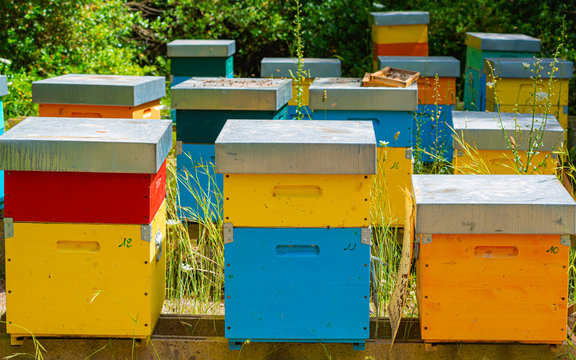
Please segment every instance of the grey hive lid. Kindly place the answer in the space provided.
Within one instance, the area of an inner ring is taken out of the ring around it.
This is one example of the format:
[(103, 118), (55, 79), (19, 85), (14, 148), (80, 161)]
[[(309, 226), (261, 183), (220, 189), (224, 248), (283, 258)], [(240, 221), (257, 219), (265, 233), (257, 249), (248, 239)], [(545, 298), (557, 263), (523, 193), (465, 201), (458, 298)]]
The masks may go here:
[(232, 56), (235, 52), (235, 40), (209, 40), (187, 39), (178, 39), (180, 40), (175, 40), (167, 44), (167, 57), (227, 57)]
[(539, 52), (541, 43), (540, 39), (521, 34), (488, 33), (467, 32), (466, 41), (466, 45), (482, 50), (491, 51), (529, 52)]
[(309, 89), (309, 107), (314, 110), (334, 110), (403, 111), (415, 111), (418, 105), (417, 84), (414, 83), (405, 88), (383, 87), (362, 87), (362, 79), (356, 78), (318, 78), (314, 80)]
[[(341, 60), (334, 58), (303, 58), (303, 70), (308, 78), (325, 77), (341, 77)], [(277, 78), (282, 77), (289, 78), (297, 75), (297, 58), (276, 58), (268, 57), (261, 60), (261, 77), (268, 77)]]
[(244, 110), (275, 111), (280, 109), (288, 103), (292, 97), (291, 79), (232, 78), (194, 78), (194, 77), (171, 88), (172, 108), (184, 110)]
[(216, 173), (274, 174), (376, 174), (376, 140), (372, 123), (365, 121), (289, 121), (267, 120), (228, 120), (216, 141)]
[(0, 97), (7, 95), (8, 95), (7, 76), (5, 75), (0, 75)]
[(78, 172), (131, 173), (140, 173), (153, 174), (157, 172), (166, 158), (172, 146), (172, 122), (168, 120), (99, 119), (73, 118), (48, 118), (32, 117), (26, 119), (10, 130), (0, 136), (0, 170), (27, 171)]
[(119, 106), (136, 106), (160, 99), (165, 96), (165, 78), (154, 76), (132, 76), (110, 75), (70, 74), (32, 82), (32, 102), (43, 104), (65, 104)]
[[(538, 151), (552, 151), (560, 149), (562, 145), (564, 130), (555, 117), (551, 114), (545, 117), (541, 114), (525, 114), (465, 111), (452, 111), (454, 129), (457, 135), (468, 144), (482, 150), (505, 150), (510, 149), (507, 138), (513, 137), (518, 150), (527, 151), (531, 140), (535, 140), (536, 136), (540, 137), (541, 144), (537, 147)], [(463, 147), (455, 139), (453, 147), (458, 148)], [(533, 145), (533, 150), (537, 150)]]
[[(537, 76), (542, 78), (571, 79), (574, 74), (574, 69), (573, 62), (561, 59), (545, 58), (489, 58), (484, 60), (484, 72), (491, 75), (493, 70), (494, 76), (502, 78), (536, 78)], [(552, 65), (554, 65), (554, 71), (552, 71)]]
[(391, 11), (389, 12), (371, 12), (370, 15), (371, 23), (378, 26), (389, 25), (404, 25), (425, 24), (429, 24), (429, 13), (422, 11)]
[(555, 176), (551, 175), (412, 175), (412, 179), (416, 208), (416, 232), (422, 234), (575, 234), (576, 203)]
[(388, 66), (408, 70), (420, 72), (421, 76), (430, 77), (438, 76), (441, 77), (460, 77), (460, 61), (454, 57), (446, 56), (431, 56), (427, 57), (421, 56), (378, 56), (378, 67), (381, 69)]

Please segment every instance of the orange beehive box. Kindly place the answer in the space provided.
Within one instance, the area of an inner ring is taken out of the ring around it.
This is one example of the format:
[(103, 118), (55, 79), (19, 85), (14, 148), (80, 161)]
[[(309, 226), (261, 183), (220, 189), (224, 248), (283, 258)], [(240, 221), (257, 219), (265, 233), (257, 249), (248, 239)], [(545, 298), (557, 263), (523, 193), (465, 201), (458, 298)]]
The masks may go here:
[(32, 88), (33, 102), (39, 103), (39, 116), (45, 117), (113, 118), (152, 119), (160, 119), (160, 99), (165, 96), (165, 77), (69, 74), (34, 82)]
[(417, 291), (422, 338), (427, 342), (513, 342), (558, 344), (567, 339), (568, 275), (570, 236), (575, 230), (576, 203), (555, 176), (505, 175), (413, 175), (412, 180), (416, 206), (417, 274)]

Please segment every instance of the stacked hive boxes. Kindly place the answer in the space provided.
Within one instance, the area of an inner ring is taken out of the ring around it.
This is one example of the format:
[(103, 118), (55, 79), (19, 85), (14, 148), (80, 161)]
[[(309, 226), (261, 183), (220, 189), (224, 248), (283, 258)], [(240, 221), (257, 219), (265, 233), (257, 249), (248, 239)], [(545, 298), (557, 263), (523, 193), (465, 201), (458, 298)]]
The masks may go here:
[(75, 336), (144, 338), (151, 334), (161, 311), (165, 293), (165, 231), (166, 157), (171, 148), (172, 140), (171, 122), (158, 120), (95, 119), (75, 118), (28, 118), (0, 137), (0, 168), (6, 171), (6, 212), (5, 225), (6, 243), (7, 331), (14, 339), (20, 336)]
[(336, 342), (353, 343), (360, 350), (369, 334), (369, 269), (371, 234), (369, 226), (369, 203), (371, 175), (375, 173), (376, 140), (371, 122), (230, 120), (225, 125), (216, 143), (216, 172), (224, 174), (224, 212), (226, 336), (232, 348), (240, 348), (244, 340), (267, 342)]
[[(339, 59), (304, 58), (302, 70), (304, 73), (302, 81), (302, 90), (301, 99), (303, 107), (302, 110), (304, 117), (310, 117), (311, 113), (309, 107), (309, 87), (316, 77), (341, 77), (341, 63)], [(291, 120), (296, 118), (296, 110), (298, 103), (297, 75), (298, 75), (298, 58), (263, 58), (261, 62), (261, 77), (266, 78), (293, 78), (292, 85), (292, 98), (288, 104), (288, 116)]]
[(170, 65), (171, 83), (172, 86), (177, 85), (186, 80), (192, 77), (222, 77), (233, 78), (233, 56), (235, 52), (235, 40), (175, 40), (167, 44), (167, 53), (168, 57), (171, 61)]
[(422, 339), (428, 342), (518, 342), (559, 344), (567, 339), (568, 275), (570, 236), (575, 230), (576, 203), (554, 175), (413, 175), (413, 181), (416, 207), (416, 234), (419, 248), (417, 263), (417, 291)]
[(456, 98), (456, 78), (460, 76), (460, 61), (452, 57), (389, 57), (379, 56), (378, 61), (380, 69), (387, 66), (420, 72), (418, 83), (418, 108), (413, 131), (413, 146), (418, 149), (420, 159), (426, 162), (435, 161), (442, 159), (449, 162), (452, 158), (452, 111), (454, 107)]
[(498, 59), (485, 59), (484, 69), (488, 83), (493, 85), (486, 87), (486, 110), (491, 111), (514, 112), (536, 114), (552, 114), (558, 119), (563, 128), (567, 131), (568, 121), (568, 108), (569, 82), (574, 73), (573, 63), (565, 60), (545, 58), (541, 59), (527, 58), (502, 58)]
[(413, 170), (412, 161), (412, 133), (414, 117), (414, 113), (417, 109), (418, 94), (417, 85), (413, 84), (405, 88), (369, 87), (362, 87), (361, 79), (341, 78), (317, 78), (310, 87), (310, 104), (314, 120), (365, 120), (373, 123), (378, 143), (378, 174), (376, 178), (374, 192), (371, 200), (374, 206), (373, 219), (375, 223), (386, 225), (390, 223), (394, 226), (403, 226), (405, 211), (403, 188), (410, 189), (410, 176)]
[(484, 173), (497, 174), (554, 174), (557, 166), (557, 154), (553, 152), (562, 149), (563, 135), (563, 129), (555, 118), (551, 114), (545, 117), (531, 114), (471, 112), (455, 111), (453, 115), (455, 135), (454, 145), (455, 151), (453, 163), (456, 174), (480, 174)]
[(468, 32), (466, 39), (467, 50), (466, 53), (466, 64), (464, 94), (464, 109), (474, 111), (482, 111), (486, 109), (486, 77), (484, 71), (484, 60), (487, 58), (526, 58), (533, 57), (536, 53), (540, 51), (540, 40), (526, 35), (518, 34), (478, 33)]
[(32, 87), (32, 98), (34, 103), (39, 103), (39, 115), (43, 117), (72, 117), (97, 118), (160, 119), (160, 99), (165, 96), (165, 77), (138, 76), (96, 75), (70, 74), (33, 82)]
[(181, 212), (180, 216), (191, 221), (212, 217), (221, 216), (221, 200), (222, 176), (214, 174), (214, 143), (222, 128), (228, 119), (287, 119), (286, 105), (292, 97), (291, 80), (283, 79), (254, 79), (192, 78), (172, 88), (172, 107), (176, 109), (177, 123), (176, 137), (177, 141), (177, 171)]
[(428, 12), (414, 11), (407, 11), (403, 12), (378, 12), (370, 13), (373, 48), (374, 65), (376, 66), (377, 56), (428, 56), (428, 30), (429, 16)]
[[(4, 75), (0, 75), (0, 134), (4, 133), (5, 126), (4, 121), (4, 115), (2, 97), (8, 95), (7, 77)], [(0, 208), (4, 207), (4, 172), (0, 170)]]

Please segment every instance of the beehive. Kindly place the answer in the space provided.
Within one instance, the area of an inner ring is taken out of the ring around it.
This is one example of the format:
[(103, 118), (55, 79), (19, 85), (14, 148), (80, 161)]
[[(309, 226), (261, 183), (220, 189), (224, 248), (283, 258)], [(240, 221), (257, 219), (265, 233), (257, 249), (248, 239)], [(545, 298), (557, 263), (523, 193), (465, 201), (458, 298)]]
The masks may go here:
[(170, 60), (171, 85), (174, 86), (192, 77), (222, 77), (233, 78), (233, 56), (236, 50), (235, 40), (210, 40), (188, 39), (178, 39), (167, 44), (167, 55)]
[(417, 106), (417, 85), (413, 84), (405, 88), (361, 87), (361, 79), (349, 78), (322, 78), (314, 81), (310, 88), (310, 106), (313, 111), (313, 120), (334, 120), (369, 121), (373, 123), (375, 133), (378, 144), (378, 173), (374, 181), (373, 193), (386, 194), (382, 197), (372, 197), (372, 218), (375, 223), (383, 225), (403, 226), (405, 213), (404, 201), (402, 188), (410, 189), (410, 175), (413, 169), (412, 162), (412, 134)]
[(452, 144), (452, 112), (456, 99), (456, 81), (460, 74), (460, 61), (452, 57), (433, 56), (429, 57), (412, 57), (378, 56), (379, 69), (387, 66), (420, 72), (418, 83), (418, 107), (413, 132), (413, 145), (420, 159), (425, 162), (433, 162), (441, 160), (450, 161), (453, 153)]
[(6, 236), (7, 331), (13, 339), (22, 336), (76, 336), (144, 338), (151, 334), (161, 311), (165, 290), (165, 265), (164, 248), (166, 214), (165, 193), (165, 159), (172, 145), (171, 122), (158, 120), (96, 119), (74, 118), (28, 118), (0, 137), (0, 166), (7, 174), (6, 190), (7, 196), (5, 230)]
[(32, 101), (39, 104), (39, 116), (46, 117), (114, 118), (147, 119), (160, 119), (160, 99), (165, 96), (165, 77), (139, 76), (100, 75), (70, 74), (37, 81), (32, 83)]
[(230, 120), (224, 127), (216, 143), (216, 172), (224, 174), (224, 218), (226, 313), (226, 335), (232, 348), (239, 348), (245, 340), (261, 342), (335, 342), (352, 343), (362, 349), (369, 335), (369, 271), (371, 231), (368, 227), (370, 206), (368, 200), (372, 175), (375, 171), (376, 145), (372, 124), (368, 122), (310, 121), (287, 122), (259, 120)]
[(573, 63), (565, 60), (548, 58), (537, 59), (531, 58), (497, 58), (485, 60), (484, 70), (489, 84), (486, 88), (486, 110), (493, 111), (514, 112), (543, 114), (547, 113), (556, 117), (565, 131), (568, 129), (569, 82), (574, 73)]
[(413, 182), (416, 208), (417, 266), (417, 291), (422, 339), (428, 342), (514, 342), (559, 344), (566, 340), (567, 331), (569, 235), (575, 230), (576, 203), (553, 175), (414, 175)]
[[(302, 63), (303, 76), (302, 80), (302, 93), (301, 97), (302, 105), (302, 112), (305, 118), (311, 117), (311, 111), (309, 107), (309, 87), (315, 78), (322, 77), (341, 77), (341, 60), (334, 58), (303, 58)], [(261, 78), (292, 78), (292, 97), (288, 104), (287, 110), (289, 119), (296, 119), (296, 110), (298, 103), (297, 82), (298, 66), (298, 58), (263, 58), (261, 62)]]
[(395, 11), (391, 12), (374, 12), (370, 13), (373, 48), (374, 65), (376, 66), (377, 56), (428, 56), (428, 30), (429, 16), (428, 12), (418, 11)]
[(523, 34), (481, 33), (468, 32), (466, 39), (467, 50), (466, 53), (466, 62), (464, 94), (464, 109), (472, 111), (482, 111), (486, 109), (486, 77), (484, 73), (484, 60), (487, 58), (527, 58), (531, 57), (540, 51), (540, 40)]
[(453, 162), (455, 174), (475, 174), (479, 173), (500, 174), (555, 174), (558, 163), (558, 157), (556, 151), (562, 150), (563, 134), (563, 129), (553, 115), (546, 116), (527, 114), (473, 112), (453, 111), (455, 137), (454, 142), (455, 154)]
[(230, 79), (214, 78), (192, 78), (171, 88), (172, 107), (177, 113), (176, 135), (178, 152), (177, 176), (179, 181), (180, 217), (192, 221), (207, 218), (215, 218), (221, 214), (221, 188), (217, 185), (222, 184), (222, 176), (214, 173), (214, 162), (209, 160), (214, 155), (214, 143), (224, 125), (228, 119), (287, 119), (287, 104), (291, 98), (291, 79), (252, 79), (234, 78)]

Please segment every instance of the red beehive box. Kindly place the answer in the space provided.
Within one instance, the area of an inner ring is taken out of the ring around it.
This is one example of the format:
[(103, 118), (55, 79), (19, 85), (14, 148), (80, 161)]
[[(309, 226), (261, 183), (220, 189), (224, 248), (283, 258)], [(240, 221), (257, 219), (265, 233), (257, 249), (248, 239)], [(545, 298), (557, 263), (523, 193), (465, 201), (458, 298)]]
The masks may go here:
[(53, 222), (86, 223), (143, 224), (150, 223), (166, 197), (166, 161), (156, 174), (98, 173), (80, 172), (60, 172), (6, 171), (5, 217), (10, 217), (19, 222)]

